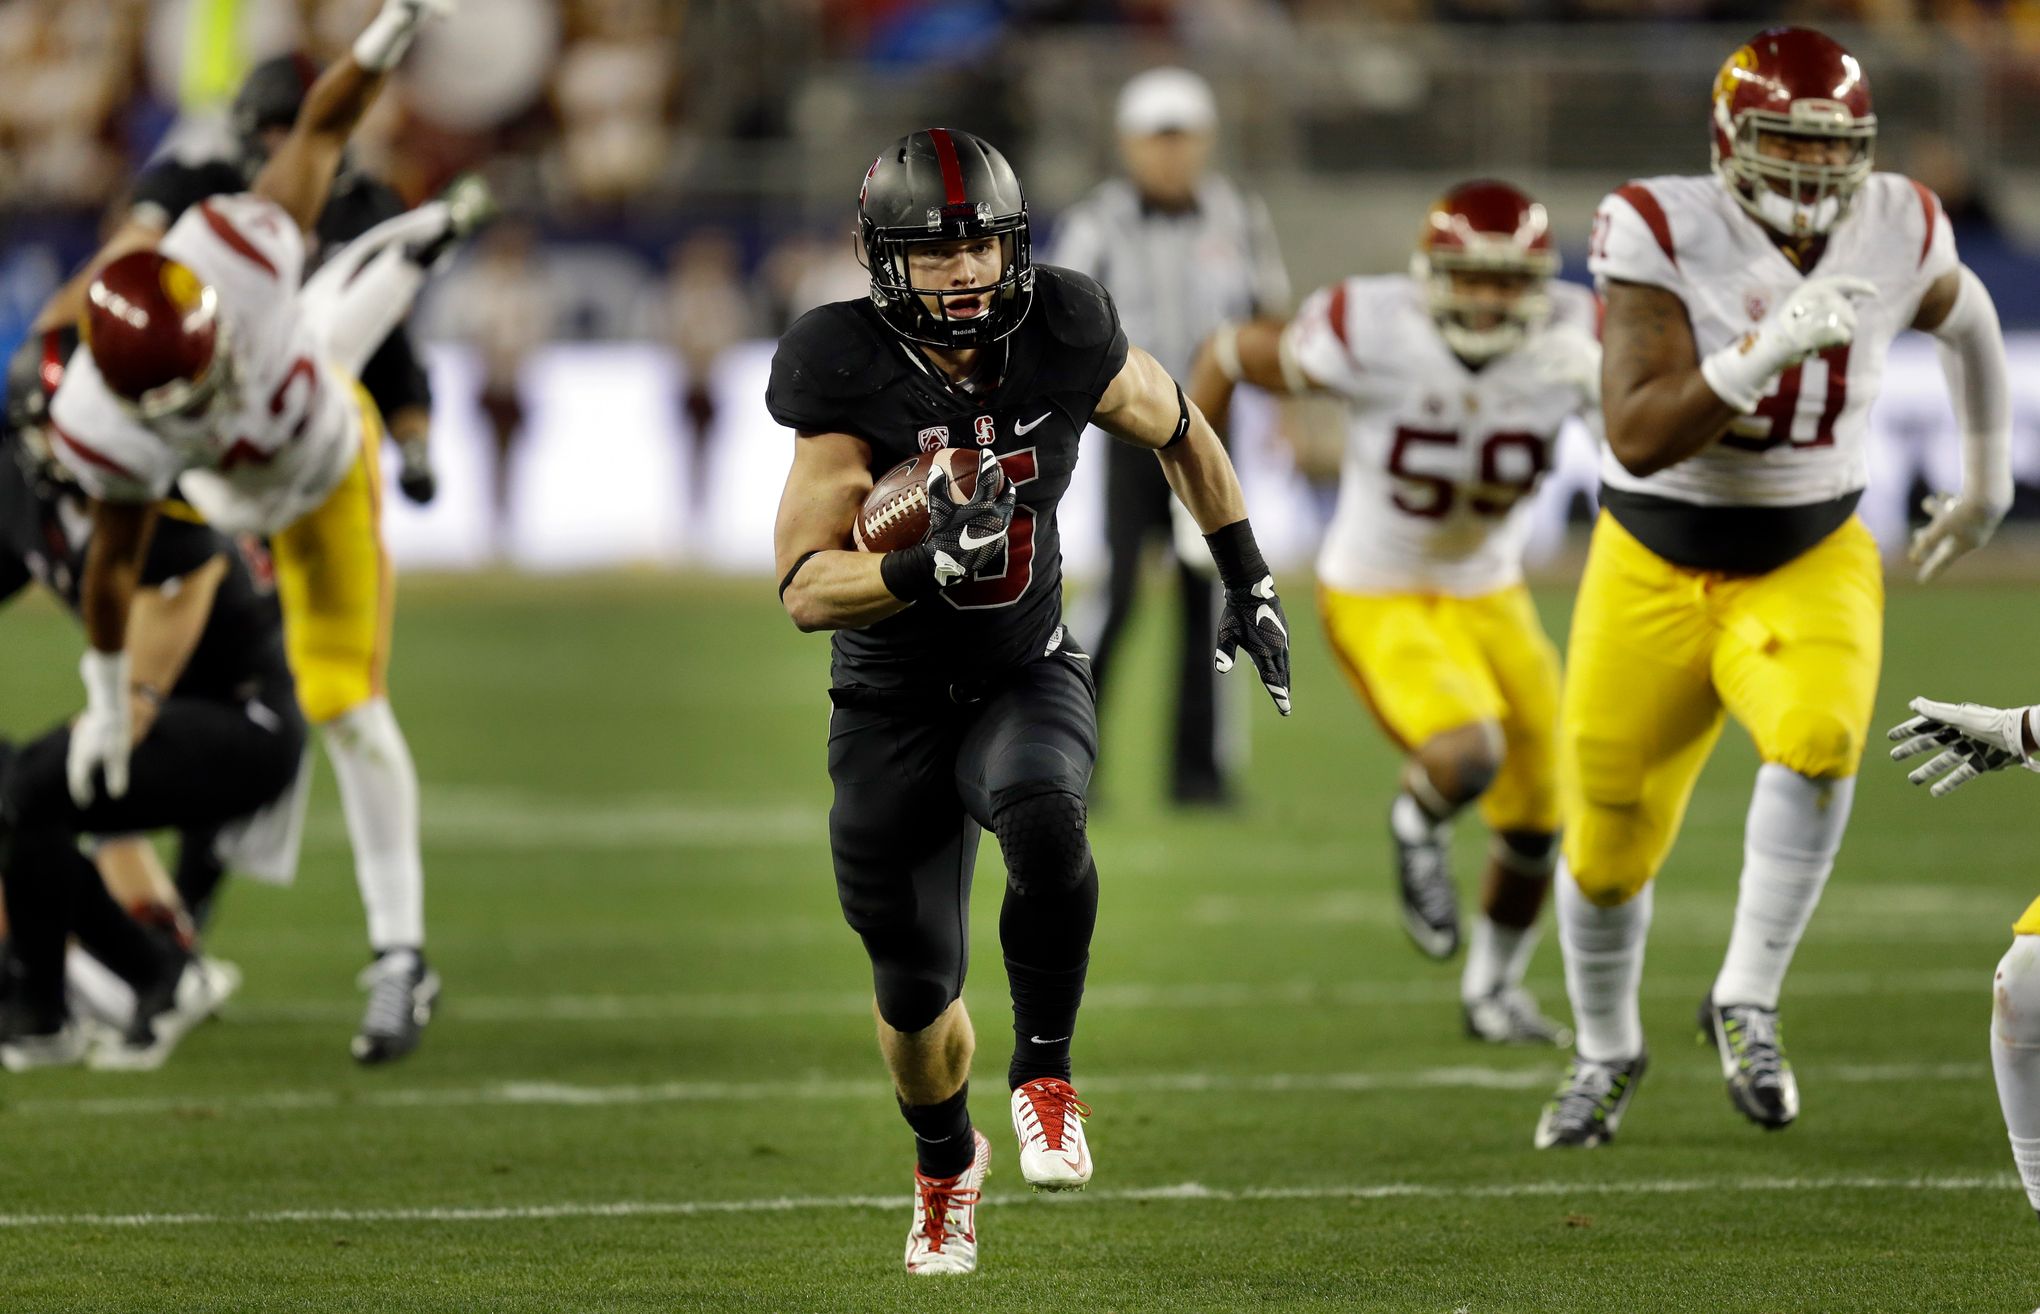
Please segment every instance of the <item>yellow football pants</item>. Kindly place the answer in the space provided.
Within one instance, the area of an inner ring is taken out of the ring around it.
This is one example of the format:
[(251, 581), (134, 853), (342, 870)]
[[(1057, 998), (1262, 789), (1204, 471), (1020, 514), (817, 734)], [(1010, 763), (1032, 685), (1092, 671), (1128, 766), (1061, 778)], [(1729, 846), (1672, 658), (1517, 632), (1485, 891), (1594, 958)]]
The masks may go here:
[(2014, 933), (2020, 935), (2040, 935), (2040, 898), (2036, 898), (2013, 925)]
[(270, 540), (283, 616), (287, 657), (307, 720), (325, 724), (385, 692), (395, 580), (381, 538), (382, 484), (379, 459), (384, 435), (379, 412), (365, 390), (355, 387), (363, 421), (361, 450), (347, 475), (323, 504)]
[(1817, 779), (1855, 775), (1869, 730), (1881, 660), (1883, 585), (1877, 546), (1861, 522), (1853, 518), (1802, 556), (1763, 576), (1734, 576), (1683, 568), (1659, 558), (1604, 512), (1596, 527), (1573, 618), (1559, 731), (1560, 782), (1567, 825), (1563, 851), (1574, 879), (1588, 899), (1607, 907), (1628, 901), (1657, 873), (1670, 850), (1700, 771), (1729, 713), (1749, 732), (1762, 760)]
[(1497, 724), (1504, 740), (1504, 756), (1499, 772), (1479, 804), (1490, 830), (1553, 832), (1559, 828), (1560, 802), (1555, 757), (1559, 679), (1559, 656), (1537, 618), (1527, 588), (1517, 586), (1471, 598), (1415, 594), (1348, 594), (1320, 586), (1319, 608), (1336, 659), (1362, 701), (1397, 745), (1409, 753), (1441, 733), (1484, 722)]

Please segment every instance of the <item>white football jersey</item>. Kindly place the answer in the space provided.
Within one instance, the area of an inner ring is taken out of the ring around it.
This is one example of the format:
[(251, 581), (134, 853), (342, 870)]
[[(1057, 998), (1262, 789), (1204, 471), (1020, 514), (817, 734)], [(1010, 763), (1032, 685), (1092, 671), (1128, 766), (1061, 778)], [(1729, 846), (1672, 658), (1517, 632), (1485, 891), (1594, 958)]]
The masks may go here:
[[(1831, 234), (1812, 275), (1860, 277), (1877, 285), (1878, 296), (1857, 303), (1857, 329), (1852, 343), (1823, 352), (1781, 372), (1754, 414), (1736, 421), (1728, 434), (1696, 455), (1647, 477), (1632, 475), (1604, 450), (1601, 475), (1608, 486), (1700, 505), (1796, 506), (1831, 501), (1863, 488), (1868, 479), (1867, 424), (1892, 338), (1909, 326), (1929, 285), (1959, 265), (1950, 229), (1932, 191), (1898, 174), (1872, 174)], [(1807, 278), (1779, 249), (1763, 226), (1743, 209), (1718, 178), (1709, 175), (1653, 178), (1629, 184), (1604, 198), (1596, 218), (1589, 265), (1601, 285), (1614, 280), (1664, 287), (1683, 300), (1701, 357), (1741, 339)]]
[(216, 291), (233, 371), (227, 414), (203, 435), (185, 439), (163, 436), (145, 425), (111, 392), (84, 345), (73, 356), (50, 407), (59, 458), (93, 497), (115, 501), (157, 501), (177, 489), (213, 526), (228, 534), (278, 532), (321, 504), (348, 471), (361, 444), (362, 420), (351, 383), (325, 364), (322, 344), (298, 305), (305, 253), (302, 233), (284, 210), (266, 198), (246, 194), (213, 197), (187, 210), (159, 243), (160, 253), (185, 265)]
[(1432, 318), (1422, 283), (1408, 276), (1351, 277), (1311, 295), (1286, 330), (1295, 358), (1311, 381), (1347, 399), (1350, 425), (1336, 510), (1321, 548), (1317, 572), (1326, 586), (1346, 592), (1422, 592), (1474, 597), (1520, 581), (1532, 491), (1549, 467), (1563, 422), (1590, 405), (1580, 386), (1546, 378), (1525, 353), (1545, 334), (1595, 332), (1596, 298), (1582, 287), (1551, 283), (1552, 317), (1528, 336), (1524, 346), (1472, 370), (1449, 349)]

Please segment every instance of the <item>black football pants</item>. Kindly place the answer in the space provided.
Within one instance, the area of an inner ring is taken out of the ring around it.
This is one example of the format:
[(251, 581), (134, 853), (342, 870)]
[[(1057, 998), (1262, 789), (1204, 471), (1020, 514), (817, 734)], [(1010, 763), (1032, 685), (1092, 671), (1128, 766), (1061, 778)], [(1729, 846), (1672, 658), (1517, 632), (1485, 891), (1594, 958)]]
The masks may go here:
[(290, 683), (286, 680), (245, 703), (179, 698), (168, 699), (131, 758), (129, 788), (121, 799), (107, 799), (101, 790), (83, 810), (72, 801), (67, 783), (68, 724), (21, 748), (0, 780), (0, 872), (12, 946), (25, 998), (41, 1012), (62, 1008), (65, 943), (74, 930), (88, 938), (95, 955), (126, 977), (145, 967), (157, 950), (113, 902), (92, 863), (78, 849), (81, 836), (137, 833), (165, 829), (207, 833), (276, 799), (298, 770), (308, 732)]

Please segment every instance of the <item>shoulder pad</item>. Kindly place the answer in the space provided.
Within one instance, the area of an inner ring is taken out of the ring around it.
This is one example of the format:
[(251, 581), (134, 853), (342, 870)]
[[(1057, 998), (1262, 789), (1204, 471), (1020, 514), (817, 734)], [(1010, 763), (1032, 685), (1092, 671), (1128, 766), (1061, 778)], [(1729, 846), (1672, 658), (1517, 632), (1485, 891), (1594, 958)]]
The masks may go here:
[(1102, 347), (1112, 341), (1118, 329), (1118, 314), (1109, 294), (1097, 281), (1076, 271), (1056, 266), (1036, 266), (1036, 308), (1051, 335), (1065, 346), (1083, 349)]
[(836, 399), (867, 395), (891, 379), (897, 364), (891, 340), (861, 313), (859, 302), (837, 302), (814, 308), (794, 323), (781, 339), (775, 358), (775, 374), (780, 372), (782, 362), (796, 371), (799, 385), (818, 396)]

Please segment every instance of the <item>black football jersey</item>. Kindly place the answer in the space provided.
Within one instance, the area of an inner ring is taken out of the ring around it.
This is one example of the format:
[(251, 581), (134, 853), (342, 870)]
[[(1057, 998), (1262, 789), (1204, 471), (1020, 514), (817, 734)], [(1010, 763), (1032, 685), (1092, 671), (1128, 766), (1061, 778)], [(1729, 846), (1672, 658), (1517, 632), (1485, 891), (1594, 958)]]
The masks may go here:
[[(288, 680), (280, 611), (272, 587), (258, 583), (244, 554), (217, 532), (201, 524), (159, 514), (139, 582), (147, 588), (184, 575), (224, 552), (230, 567), (219, 586), (206, 625), (172, 694), (233, 701)], [(75, 615), (91, 525), (89, 506), (84, 496), (33, 484), (9, 451), (0, 450), (0, 602), (35, 579), (51, 590)], [(266, 559), (257, 555), (257, 565), (266, 572)]]
[(976, 575), (871, 626), (835, 632), (833, 674), (836, 684), (893, 687), (971, 679), (1007, 670), (1043, 654), (1061, 618), (1062, 564), (1056, 512), (1077, 462), (1080, 438), (1101, 396), (1123, 366), (1129, 346), (1109, 294), (1094, 280), (1070, 270), (1037, 265), (1034, 300), (1028, 315), (1004, 343), (984, 349), (998, 385), (975, 396), (942, 381), (909, 354), (920, 349), (896, 337), (867, 300), (832, 303), (802, 316), (781, 339), (772, 364), (766, 403), (777, 422), (803, 432), (847, 432), (870, 444), (873, 479), (920, 453), (945, 447), (990, 448), (1017, 489), (1017, 506), (1004, 552)]
[[(407, 209), (393, 188), (355, 169), (342, 168), (308, 241), (308, 271), (334, 250)], [(160, 209), (166, 228), (188, 208), (213, 195), (234, 194), (248, 190), (249, 180), (237, 165), (221, 158), (190, 163), (167, 157), (148, 166), (134, 180), (130, 205)], [(428, 379), (406, 325), (399, 323), (361, 370), (361, 381), (385, 416), (408, 406), (430, 407), (432, 399)]]

